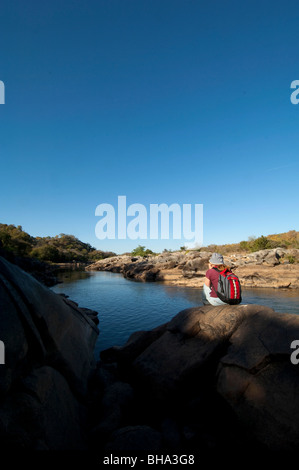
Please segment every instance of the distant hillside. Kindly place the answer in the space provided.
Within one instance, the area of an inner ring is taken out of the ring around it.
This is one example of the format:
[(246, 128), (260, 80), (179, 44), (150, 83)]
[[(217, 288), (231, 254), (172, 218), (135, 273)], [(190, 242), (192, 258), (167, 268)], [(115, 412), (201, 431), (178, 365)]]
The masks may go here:
[(15, 256), (34, 258), (40, 260), (54, 263), (77, 262), (91, 262), (115, 255), (116, 253), (97, 250), (89, 244), (81, 241), (73, 235), (60, 234), (54, 237), (33, 237), (23, 230), (21, 226), (10, 225), (4, 224), (0, 224), (0, 247)]
[(249, 237), (247, 241), (241, 241), (240, 243), (219, 245), (214, 244), (206, 246), (201, 248), (202, 251), (206, 250), (208, 251), (219, 252), (223, 254), (236, 253), (253, 252), (265, 249), (268, 249), (280, 247), (289, 249), (294, 248), (299, 248), (299, 232), (294, 230), (289, 231), (284, 233), (268, 235), (266, 236), (262, 235), (259, 237)]
[(268, 238), (270, 239), (286, 245), (286, 247), (291, 248), (299, 248), (299, 232), (294, 230), (290, 230), (289, 232), (284, 232), (286, 233), (268, 235), (267, 239)]

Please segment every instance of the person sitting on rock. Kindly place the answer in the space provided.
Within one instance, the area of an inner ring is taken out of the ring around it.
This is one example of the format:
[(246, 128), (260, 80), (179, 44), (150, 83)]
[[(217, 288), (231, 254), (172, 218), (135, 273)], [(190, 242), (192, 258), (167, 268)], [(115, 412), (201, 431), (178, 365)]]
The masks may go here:
[(213, 253), (209, 261), (209, 268), (206, 273), (205, 281), (203, 287), (203, 305), (210, 305), (208, 304), (215, 306), (228, 305), (220, 299), (217, 295), (217, 288), (219, 276), (219, 272), (225, 269), (231, 269), (224, 264), (223, 256), (218, 253)]

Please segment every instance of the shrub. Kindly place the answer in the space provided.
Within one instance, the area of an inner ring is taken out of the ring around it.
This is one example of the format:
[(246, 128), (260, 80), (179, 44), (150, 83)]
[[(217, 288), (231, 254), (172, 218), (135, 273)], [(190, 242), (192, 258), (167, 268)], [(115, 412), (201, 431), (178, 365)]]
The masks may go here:
[(279, 246), (281, 245), (277, 242), (266, 237), (262, 235), (262, 236), (258, 238), (253, 241), (249, 242), (250, 247), (250, 251), (254, 251), (253, 252), (266, 249), (271, 249)]
[(21, 226), (14, 227), (14, 225), (0, 224), (0, 240), (3, 248), (8, 251), (18, 256), (28, 256), (32, 248), (34, 242), (34, 238), (27, 233), (23, 231)]
[(31, 256), (43, 261), (58, 262), (60, 262), (60, 254), (58, 250), (58, 249), (53, 246), (49, 245), (43, 245), (45, 246), (38, 247), (33, 249), (30, 254)]
[(138, 256), (145, 257), (151, 255), (155, 254), (154, 253), (152, 250), (144, 248), (146, 247), (144, 246), (139, 245), (138, 247), (133, 250), (132, 249), (131, 255), (134, 256)]
[(249, 242), (245, 241), (241, 241), (240, 244), (240, 249), (243, 251), (249, 251)]

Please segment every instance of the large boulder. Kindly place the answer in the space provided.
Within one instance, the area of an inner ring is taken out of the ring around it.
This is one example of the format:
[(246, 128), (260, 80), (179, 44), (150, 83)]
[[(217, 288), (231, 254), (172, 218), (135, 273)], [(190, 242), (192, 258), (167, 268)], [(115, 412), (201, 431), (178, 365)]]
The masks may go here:
[(115, 432), (111, 439), (107, 444), (105, 448), (107, 454), (112, 452), (121, 453), (131, 452), (136, 453), (141, 452), (157, 452), (161, 451), (161, 440), (162, 442), (161, 434), (157, 431), (148, 426), (144, 425), (139, 425), (137, 426), (128, 426), (120, 429)]
[(130, 363), (165, 332), (167, 328), (167, 324), (163, 324), (151, 330), (147, 331), (139, 331), (132, 333), (127, 341), (124, 346), (114, 346), (105, 350), (100, 353), (101, 358), (106, 362), (117, 362), (121, 364), (124, 363), (126, 364)]
[(65, 378), (56, 370), (48, 366), (44, 366), (35, 370), (20, 382), (19, 387), (10, 394), (0, 407), (0, 433), (3, 449), (16, 448), (38, 450), (83, 450), (86, 446), (86, 440), (78, 418), (85, 410), (73, 395)]
[(198, 256), (194, 258), (195, 257), (193, 257), (187, 261), (185, 263), (182, 269), (182, 275), (185, 277), (190, 277), (188, 278), (197, 277), (205, 277), (205, 272), (207, 271), (208, 267), (208, 261), (210, 257), (211, 256), (207, 254), (205, 255), (200, 257)]
[[(125, 345), (103, 352), (101, 358), (118, 364), (123, 379), (131, 383), (143, 405), (131, 413), (132, 422), (128, 421), (121, 426), (152, 424), (162, 432), (164, 445), (175, 447), (179, 441), (181, 451), (212, 448), (233, 450), (237, 445), (246, 452), (254, 450), (299, 450), (299, 368), (290, 361), (292, 340), (299, 339), (299, 315), (279, 314), (270, 308), (259, 305), (240, 305), (236, 306), (206, 306), (188, 309), (177, 314), (171, 321), (150, 332), (134, 333)], [(173, 437), (168, 439), (164, 428), (167, 422), (172, 422)], [(151, 410), (150, 415), (145, 415), (145, 409)], [(117, 449), (117, 439), (112, 446)]]
[(100, 417), (101, 415), (100, 424), (94, 428), (92, 432), (94, 440), (97, 440), (98, 442), (121, 426), (124, 415), (127, 414), (134, 397), (133, 390), (131, 386), (127, 383), (116, 381), (105, 388), (102, 399), (101, 404)]
[(230, 339), (230, 345), (225, 356), (221, 358), (219, 366), (217, 388), (220, 393), (230, 405), (240, 420), (256, 438), (268, 447), (286, 450), (297, 448), (299, 441), (299, 368), (291, 363), (290, 358), (292, 341), (299, 338), (299, 317), (287, 314), (276, 314), (270, 311), (262, 310), (246, 318)]
[(184, 385), (184, 381), (204, 367), (207, 361), (212, 362), (214, 355), (219, 352), (242, 321), (244, 314), (244, 308), (227, 306), (216, 308), (207, 306), (207, 307), (192, 308), (182, 311), (169, 322), (165, 332), (142, 352), (135, 360), (132, 365), (134, 372), (140, 380), (149, 386), (157, 399), (165, 400), (180, 387)]
[(0, 366), (0, 430), (2, 446), (7, 440), (12, 445), (20, 445), (24, 448), (35, 448), (44, 447), (52, 449), (76, 448), (84, 442), (80, 435), (81, 406), (87, 398), (89, 380), (95, 368), (94, 347), (99, 331), (96, 324), (95, 312), (82, 309), (65, 297), (56, 294), (21, 269), (0, 257), (0, 335), (5, 347), (5, 364)]
[(156, 277), (159, 272), (159, 269), (156, 269), (154, 264), (150, 263), (146, 261), (141, 261), (139, 262), (126, 264), (123, 268), (122, 272), (123, 272), (125, 278), (130, 279), (134, 279), (134, 280), (151, 282), (156, 280)]

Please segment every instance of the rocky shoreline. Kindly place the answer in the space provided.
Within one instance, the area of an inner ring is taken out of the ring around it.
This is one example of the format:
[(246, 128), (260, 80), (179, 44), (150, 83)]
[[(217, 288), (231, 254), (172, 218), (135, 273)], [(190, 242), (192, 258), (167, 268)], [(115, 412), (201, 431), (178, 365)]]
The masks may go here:
[[(192, 287), (203, 287), (205, 273), (208, 268), (208, 261), (212, 252), (200, 251), (181, 251), (179, 252), (163, 253), (156, 256), (150, 256), (145, 258), (126, 255), (121, 255), (98, 261), (86, 267), (87, 270), (107, 271), (121, 273), (128, 279), (146, 282), (162, 281), (169, 284)], [(240, 279), (242, 286), (250, 288), (255, 287), (265, 287), (299, 289), (299, 249), (290, 249), (277, 248), (264, 250), (248, 254), (234, 254), (224, 257), (225, 263), (230, 266)]]
[[(221, 461), (231, 462), (237, 451), (258, 459), (261, 451), (276, 457), (276, 451), (290, 453), (299, 450), (299, 366), (291, 362), (291, 343), (299, 338), (299, 315), (279, 314), (270, 308), (258, 305), (245, 305), (217, 307), (202, 306), (181, 311), (168, 322), (152, 330), (134, 332), (125, 345), (102, 351), (98, 363), (94, 357), (94, 347), (99, 333), (97, 312), (82, 308), (66, 297), (56, 294), (16, 266), (0, 257), (0, 338), (5, 345), (5, 364), (0, 365), (0, 450), (11, 455), (18, 451), (68, 451), (68, 463), (71, 456), (99, 464), (103, 456), (121, 456), (143, 454), (199, 455), (199, 464), (205, 457), (210, 463), (217, 454)], [(59, 453), (56, 462), (62, 460)]]

